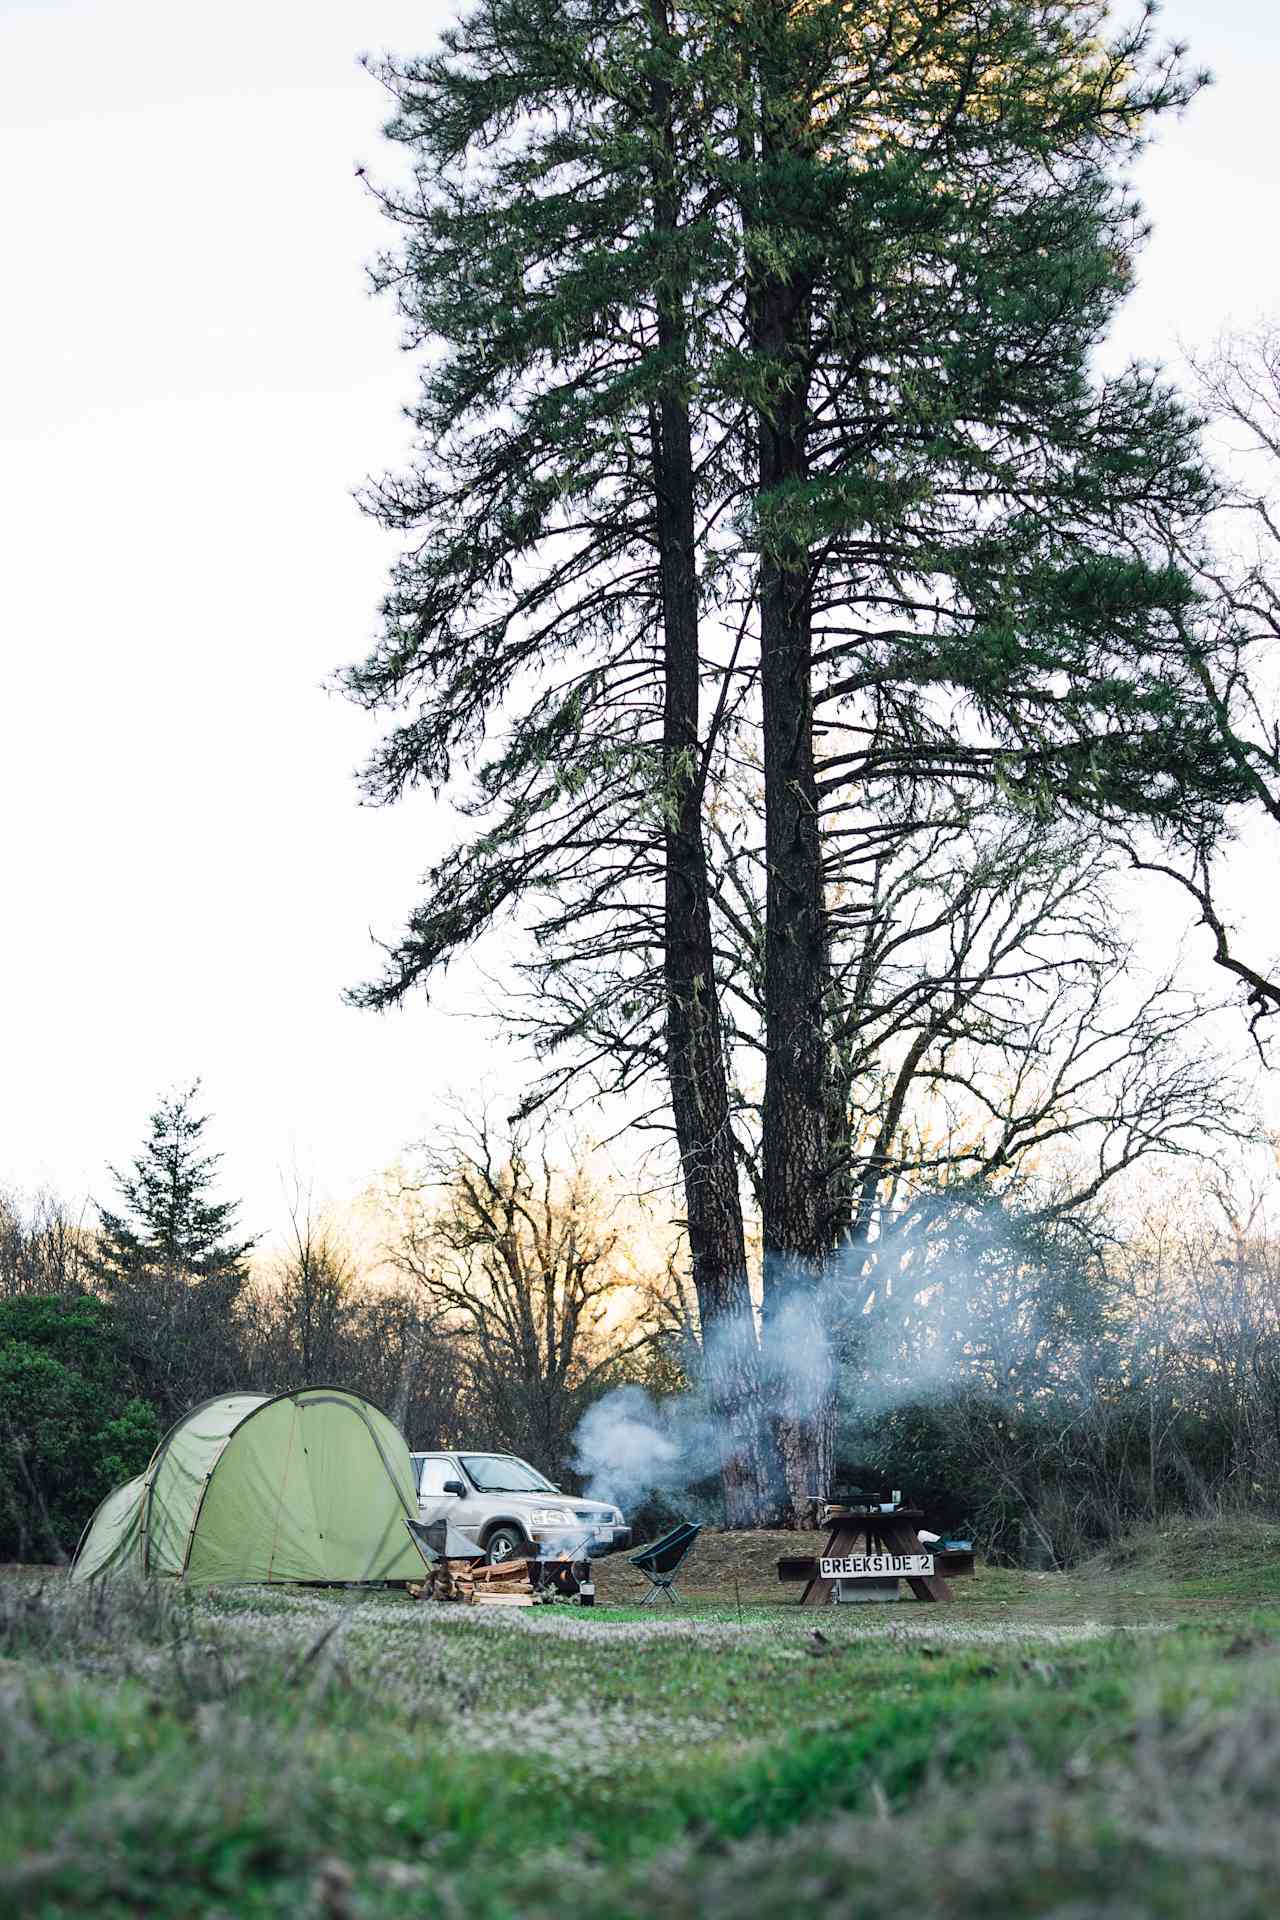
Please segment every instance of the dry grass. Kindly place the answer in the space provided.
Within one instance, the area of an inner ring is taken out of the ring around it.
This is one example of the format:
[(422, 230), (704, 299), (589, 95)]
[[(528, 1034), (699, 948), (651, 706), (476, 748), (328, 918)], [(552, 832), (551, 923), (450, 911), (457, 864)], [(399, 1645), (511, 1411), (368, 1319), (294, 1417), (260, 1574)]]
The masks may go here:
[(1252, 1561), (1261, 1566), (1280, 1559), (1280, 1522), (1264, 1514), (1219, 1512), (1197, 1517), (1178, 1517), (1135, 1530), (1080, 1571), (1087, 1577), (1116, 1573), (1129, 1575), (1144, 1570), (1170, 1580), (1199, 1580), (1211, 1574), (1216, 1563)]

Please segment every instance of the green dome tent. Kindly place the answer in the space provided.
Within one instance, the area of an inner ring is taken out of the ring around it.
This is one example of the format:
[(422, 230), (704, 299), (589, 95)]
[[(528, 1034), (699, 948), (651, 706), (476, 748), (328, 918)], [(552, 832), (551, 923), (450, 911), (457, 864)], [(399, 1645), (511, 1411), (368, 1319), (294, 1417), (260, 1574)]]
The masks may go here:
[(143, 1474), (108, 1494), (87, 1526), (70, 1573), (73, 1583), (114, 1574), (172, 1577), (196, 1584), (243, 1582), (375, 1583), (420, 1578), (424, 1565), (404, 1523), (418, 1515), (413, 1471), (404, 1437), (384, 1414), (358, 1394), (318, 1386), (272, 1397), (253, 1394), (222, 1395), (197, 1407), (168, 1432)]

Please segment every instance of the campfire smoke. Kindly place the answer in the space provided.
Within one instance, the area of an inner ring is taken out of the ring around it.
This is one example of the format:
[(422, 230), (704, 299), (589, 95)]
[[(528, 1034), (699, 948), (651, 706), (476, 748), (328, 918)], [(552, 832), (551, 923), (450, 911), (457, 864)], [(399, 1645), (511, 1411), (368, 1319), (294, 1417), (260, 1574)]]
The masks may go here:
[(654, 1493), (684, 1497), (690, 1485), (719, 1470), (721, 1456), (715, 1424), (683, 1398), (660, 1404), (640, 1386), (629, 1385), (612, 1391), (588, 1409), (574, 1436), (574, 1470), (584, 1478), (586, 1497), (614, 1503), (625, 1513)]
[[(948, 1222), (927, 1223), (918, 1239), (904, 1240), (874, 1273), (875, 1248), (834, 1259), (820, 1288), (797, 1297), (747, 1337), (760, 1340), (765, 1420), (807, 1418), (819, 1409), (845, 1369), (843, 1396), (861, 1418), (877, 1418), (902, 1406), (943, 1393), (973, 1377), (976, 1354), (1034, 1349), (1045, 1333), (1038, 1304), (1029, 1291), (1005, 1290), (979, 1263), (947, 1247)], [(627, 1514), (655, 1495), (686, 1514), (698, 1512), (699, 1497), (690, 1490), (717, 1475), (733, 1443), (709, 1414), (697, 1390), (660, 1401), (635, 1384), (613, 1390), (586, 1411), (574, 1436), (572, 1463), (591, 1498), (611, 1501)], [(996, 1244), (1011, 1227), (1001, 1208), (976, 1209)], [(843, 1361), (829, 1330), (843, 1324)], [(721, 1336), (739, 1342), (740, 1331)]]

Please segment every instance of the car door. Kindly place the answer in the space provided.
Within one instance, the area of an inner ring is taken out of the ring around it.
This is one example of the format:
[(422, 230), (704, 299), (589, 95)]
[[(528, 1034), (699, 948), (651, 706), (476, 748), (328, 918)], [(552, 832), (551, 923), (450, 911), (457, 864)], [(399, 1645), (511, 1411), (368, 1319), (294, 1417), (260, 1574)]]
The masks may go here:
[[(445, 1519), (451, 1527), (479, 1540), (492, 1503), (477, 1494), (456, 1457), (444, 1455), (427, 1455), (422, 1458), (419, 1475), (419, 1511), (423, 1522)], [(445, 1485), (450, 1482), (461, 1484), (468, 1491), (462, 1496), (445, 1492)]]
[(457, 1496), (444, 1492), (445, 1482), (456, 1481), (466, 1484), (466, 1479), (458, 1463), (444, 1455), (427, 1455), (422, 1457), (419, 1466), (418, 1493), (420, 1517), (425, 1522), (441, 1519), (447, 1519), (457, 1523), (463, 1503)]

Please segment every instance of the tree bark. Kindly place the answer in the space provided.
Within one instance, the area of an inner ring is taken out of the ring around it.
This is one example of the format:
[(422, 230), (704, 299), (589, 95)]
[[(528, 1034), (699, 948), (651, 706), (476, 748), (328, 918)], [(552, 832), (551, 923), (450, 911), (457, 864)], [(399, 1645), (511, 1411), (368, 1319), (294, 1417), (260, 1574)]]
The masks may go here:
[[(803, 535), (787, 533), (788, 490), (805, 482), (809, 406), (809, 290), (799, 270), (788, 277), (764, 270), (749, 293), (753, 345), (770, 398), (757, 411), (758, 488), (762, 504), (759, 608), (767, 879), (764, 984), (766, 1065), (762, 1120), (762, 1186), (765, 1356), (791, 1525), (809, 1524), (816, 1501), (827, 1496), (833, 1473), (835, 1420), (834, 1375), (824, 1307), (824, 1276), (832, 1247), (825, 1022), (826, 936), (817, 782), (814, 760), (809, 552)], [(769, 200), (759, 215), (762, 227), (791, 220), (784, 200), (788, 150), (796, 137), (789, 77), (768, 64), (761, 81), (761, 173)], [(772, 250), (763, 247), (747, 256), (768, 259)]]
[(673, 92), (666, 63), (676, 57), (666, 0), (649, 0), (658, 60), (651, 93), (654, 126), (653, 213), (663, 277), (657, 292), (657, 329), (663, 376), (653, 439), (657, 543), (660, 562), (664, 655), (663, 813), (664, 825), (664, 969), (667, 1069), (685, 1192), (687, 1226), (711, 1410), (720, 1431), (727, 1524), (756, 1525), (769, 1517), (774, 1479), (747, 1262), (737, 1161), (732, 1134), (723, 1034), (714, 962), (709, 877), (702, 821), (703, 792), (695, 494), (688, 384), (688, 347), (683, 274), (678, 268), (679, 199), (677, 190)]

